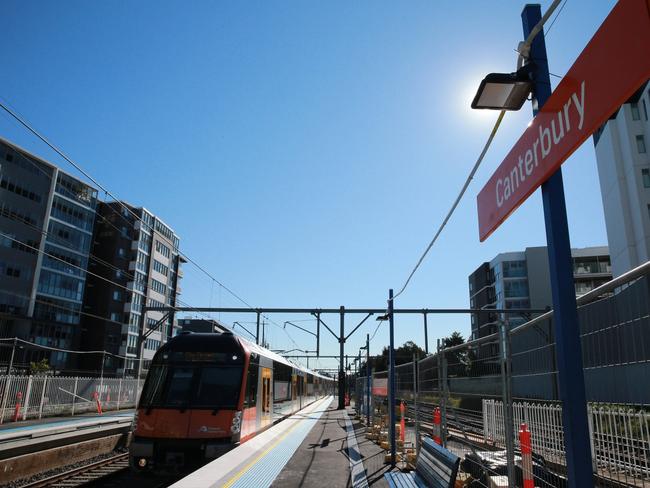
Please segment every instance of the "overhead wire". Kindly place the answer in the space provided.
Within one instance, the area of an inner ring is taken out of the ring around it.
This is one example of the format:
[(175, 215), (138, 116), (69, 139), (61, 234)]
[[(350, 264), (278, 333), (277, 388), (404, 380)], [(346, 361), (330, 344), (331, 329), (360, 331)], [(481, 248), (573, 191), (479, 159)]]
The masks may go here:
[[(87, 178), (107, 195), (111, 197), (116, 204), (120, 206), (130, 214), (138, 221), (153, 231), (155, 230), (153, 226), (144, 220), (128, 206), (94, 178), (78, 164), (69, 157), (61, 150), (38, 131), (16, 110), (8, 106), (2, 97), (0, 100), (0, 107), (45, 144)], [(178, 252), (186, 261), (191, 263), (214, 282), (240, 302), (253, 311), (256, 311), (254, 307), (244, 299), (210, 273), (202, 266), (179, 249)], [(125, 216), (118, 212), (109, 205), (107, 205), (114, 213), (125, 220)], [(280, 328), (283, 328), (267, 316), (264, 315), (271, 323)], [(293, 344), (298, 345), (289, 334), (285, 332)], [(161, 235), (168, 243), (173, 244), (167, 237)]]
[[(411, 271), (403, 285), (393, 297), (393, 301), (403, 293), (407, 287), (415, 273), (422, 263), (456, 209), (458, 205), (485, 156), (496, 134), (505, 114), (505, 110), (501, 110), (499, 115), (481, 152), (459, 193), (446, 216), (422, 254)], [(533, 40), (538, 33), (542, 30), (544, 24), (552, 14), (562, 0), (554, 0), (552, 4), (532, 30), (524, 42), (520, 43), (517, 50), (518, 53), (517, 68), (520, 68), (523, 61), (528, 58), (529, 50)]]
[[(94, 178), (78, 164), (69, 157), (61, 150), (38, 131), (23, 117), (11, 108), (0, 99), (0, 107), (17, 121), (24, 127), (54, 151), (87, 178), (107, 195), (136, 219), (153, 231), (155, 230), (153, 226), (145, 221), (111, 192), (107, 188)], [(186, 254), (179, 250), (179, 255), (191, 263), (202, 272), (239, 301), (254, 311), (254, 307), (215, 277), (204, 268)], [(164, 235), (163, 238), (170, 242)]]

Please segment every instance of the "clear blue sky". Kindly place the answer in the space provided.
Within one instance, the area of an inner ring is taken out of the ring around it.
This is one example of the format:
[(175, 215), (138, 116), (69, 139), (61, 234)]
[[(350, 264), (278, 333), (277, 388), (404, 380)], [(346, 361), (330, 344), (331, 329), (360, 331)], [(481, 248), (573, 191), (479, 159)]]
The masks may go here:
[[(178, 231), (182, 250), (255, 306), (320, 307), (384, 307), (389, 287), (399, 289), (454, 199), (484, 143), (497, 113), (472, 112), (468, 105), (481, 78), (490, 71), (513, 71), (516, 59), (514, 50), (522, 37), (520, 15), (524, 1), (305, 2), (298, 1), (222, 2), (143, 1), (139, 2), (31, 1), (8, 0), (3, 3), (0, 96), (119, 197), (150, 209)], [(479, 244), (475, 196), (532, 118), (529, 105), (520, 112), (508, 114), (489, 153), (452, 221), (396, 306), (403, 307), (469, 307), (467, 277), (478, 265), (500, 253), (545, 244), (541, 197), (534, 194), (486, 243)], [(573, 247), (607, 244), (593, 145), (590, 140), (563, 166)], [(550, 71), (563, 76), (613, 6), (613, 0), (569, 0), (547, 37)], [(187, 264), (182, 299), (194, 305), (242, 305)], [(4, 114), (0, 114), (0, 134), (74, 173), (70, 167)], [(459, 329), (466, 337), (470, 329), (468, 316), (430, 317), (430, 341)], [(423, 344), (421, 318), (398, 318), (396, 344), (411, 340)], [(354, 355), (376, 323), (368, 321), (350, 341), (348, 350)], [(272, 325), (268, 331), (273, 348), (294, 347), (282, 330)], [(388, 342), (387, 326), (382, 326), (371, 348), (375, 354)], [(290, 335), (304, 348), (313, 349), (312, 337), (294, 329)], [(339, 345), (324, 331), (322, 353), (336, 354)], [(221, 315), (226, 322), (255, 318)], [(334, 367), (336, 361), (320, 361), (321, 366)], [(338, 328), (337, 316), (324, 319)], [(275, 317), (275, 322), (306, 317)]]

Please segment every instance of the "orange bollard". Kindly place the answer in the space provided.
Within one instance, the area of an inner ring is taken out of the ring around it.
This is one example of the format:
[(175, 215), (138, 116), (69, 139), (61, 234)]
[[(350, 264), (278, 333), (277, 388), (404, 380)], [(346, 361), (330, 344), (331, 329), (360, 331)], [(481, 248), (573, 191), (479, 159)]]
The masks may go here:
[(532, 457), (531, 434), (525, 423), (522, 423), (520, 428), (519, 435), (521, 449), (522, 459), (523, 487), (526, 488), (534, 488)]
[(23, 396), (22, 392), (18, 392), (16, 396), (15, 412), (14, 413), (13, 420), (14, 422), (18, 421), (18, 419), (20, 415), (21, 410), (22, 396)]
[(102, 410), (98, 392), (94, 392), (93, 396), (96, 402), (97, 409), (97, 413), (100, 414), (102, 414)]
[(441, 415), (440, 408), (436, 407), (433, 414), (433, 438), (435, 443), (442, 446), (441, 431)]
[(400, 440), (401, 440), (403, 444), (405, 440), (405, 403), (402, 401), (400, 404), (400, 413), (401, 417), (400, 422)]

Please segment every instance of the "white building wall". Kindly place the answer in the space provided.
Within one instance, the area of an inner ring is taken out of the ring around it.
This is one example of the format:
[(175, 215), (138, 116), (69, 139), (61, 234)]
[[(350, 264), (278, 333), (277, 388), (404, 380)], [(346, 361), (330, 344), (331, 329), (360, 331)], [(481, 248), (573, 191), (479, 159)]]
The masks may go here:
[[(647, 114), (650, 110), (650, 88), (647, 86), (638, 102), (639, 120), (633, 120), (631, 103), (623, 105), (615, 118), (607, 123), (596, 145), (596, 152), (600, 183), (613, 275), (618, 276), (650, 259), (650, 188), (645, 187), (642, 172), (643, 168), (650, 170), (650, 125)], [(642, 136), (645, 146), (645, 153), (639, 153), (637, 136)]]

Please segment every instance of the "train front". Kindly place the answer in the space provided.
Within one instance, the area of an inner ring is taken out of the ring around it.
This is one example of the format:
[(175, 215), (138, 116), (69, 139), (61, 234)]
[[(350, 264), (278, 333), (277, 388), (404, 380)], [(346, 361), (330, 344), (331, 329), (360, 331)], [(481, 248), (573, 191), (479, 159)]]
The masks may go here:
[(140, 471), (151, 470), (162, 471), (182, 469), (202, 464), (209, 459), (217, 457), (237, 445), (240, 440), (243, 380), (247, 361), (247, 353), (233, 334), (197, 334), (189, 333), (174, 337), (157, 351), (152, 361), (140, 399), (135, 420), (135, 428), (130, 448), (130, 463), (132, 468)]

